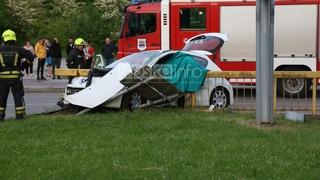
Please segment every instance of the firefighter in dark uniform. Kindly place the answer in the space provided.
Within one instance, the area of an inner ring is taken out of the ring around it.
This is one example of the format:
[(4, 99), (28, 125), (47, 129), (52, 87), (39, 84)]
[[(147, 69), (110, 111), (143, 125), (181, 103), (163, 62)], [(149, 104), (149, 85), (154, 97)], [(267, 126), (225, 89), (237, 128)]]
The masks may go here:
[[(84, 49), (86, 42), (81, 38), (77, 38), (79, 39), (76, 39), (74, 44), (75, 46), (74, 50), (73, 48), (72, 50), (67, 58), (67, 67), (71, 69), (81, 69), (85, 68), (85, 58)], [(71, 77), (69, 77), (69, 82), (70, 84), (73, 78)]]
[(14, 45), (16, 41), (16, 34), (11, 30), (7, 30), (3, 32), (2, 37), (4, 45), (0, 46), (0, 121), (3, 121), (5, 117), (5, 113), (7, 102), (8, 95), (11, 88), (15, 104), (16, 119), (20, 120), (24, 118), (26, 114), (24, 99), (23, 100), (24, 93), (24, 89), (22, 81), (22, 74), (20, 70), (23, 62), (22, 61), (23, 58), (28, 59), (25, 61), (30, 63), (34, 61), (34, 56), (31, 52), (24, 49), (25, 48), (19, 47)]

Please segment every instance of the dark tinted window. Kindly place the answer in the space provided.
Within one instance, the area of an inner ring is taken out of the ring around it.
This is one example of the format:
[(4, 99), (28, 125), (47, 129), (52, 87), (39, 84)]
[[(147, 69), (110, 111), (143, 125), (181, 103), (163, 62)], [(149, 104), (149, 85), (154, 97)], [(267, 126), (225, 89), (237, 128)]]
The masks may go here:
[(196, 56), (193, 56), (194, 60), (196, 60), (202, 67), (206, 68), (208, 64), (207, 60)]
[(204, 8), (181, 8), (180, 11), (180, 29), (185, 30), (195, 29), (202, 30), (206, 29), (206, 9)]
[(156, 15), (154, 14), (149, 13), (147, 14), (136, 14), (130, 13), (128, 17), (128, 36), (134, 36), (146, 34), (155, 32), (156, 30)]

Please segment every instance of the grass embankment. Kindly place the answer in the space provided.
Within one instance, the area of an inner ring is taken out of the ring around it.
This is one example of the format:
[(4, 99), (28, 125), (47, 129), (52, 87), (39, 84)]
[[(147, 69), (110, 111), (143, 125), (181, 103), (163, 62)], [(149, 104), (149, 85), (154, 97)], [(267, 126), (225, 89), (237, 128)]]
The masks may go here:
[(292, 123), (277, 119), (277, 126), (270, 128), (264, 128), (260, 129), (252, 125), (248, 120), (253, 120), (254, 116), (249, 114), (192, 112), (179, 110), (154, 110), (132, 113), (128, 112), (97, 114), (86, 115), (78, 117), (70, 116), (34, 116), (23, 122), (12, 121), (0, 124), (0, 179), (124, 179), (210, 179), (214, 178), (243, 179), (251, 178), (264, 179), (320, 179), (320, 122), (312, 121), (305, 124)]

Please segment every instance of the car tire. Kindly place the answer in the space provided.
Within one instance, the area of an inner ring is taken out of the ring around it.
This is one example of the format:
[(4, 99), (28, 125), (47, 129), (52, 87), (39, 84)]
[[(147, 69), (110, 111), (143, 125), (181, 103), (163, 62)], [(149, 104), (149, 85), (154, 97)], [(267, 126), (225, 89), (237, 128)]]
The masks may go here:
[(186, 101), (185, 96), (185, 95), (182, 96), (177, 99), (177, 107), (181, 108), (185, 108)]
[(128, 109), (133, 112), (139, 110), (142, 104), (142, 99), (141, 95), (136, 92), (132, 92), (125, 94), (123, 97), (122, 105), (122, 109)]
[(210, 101), (209, 100), (210, 106), (212, 106), (216, 109), (223, 109), (228, 107), (230, 103), (230, 97), (228, 92), (225, 88), (221, 87), (217, 87), (211, 92)]

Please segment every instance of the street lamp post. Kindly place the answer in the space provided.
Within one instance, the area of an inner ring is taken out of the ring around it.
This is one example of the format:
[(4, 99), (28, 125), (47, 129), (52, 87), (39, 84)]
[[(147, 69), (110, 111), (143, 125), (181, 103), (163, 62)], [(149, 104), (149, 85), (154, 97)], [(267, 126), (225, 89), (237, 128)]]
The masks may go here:
[(257, 56), (256, 71), (257, 76), (256, 79), (256, 105), (257, 103), (256, 112), (256, 119), (259, 124), (273, 124), (273, 68), (274, 46), (274, 0), (257, 0), (256, 9), (256, 38), (257, 36), (256, 45), (256, 52)]

